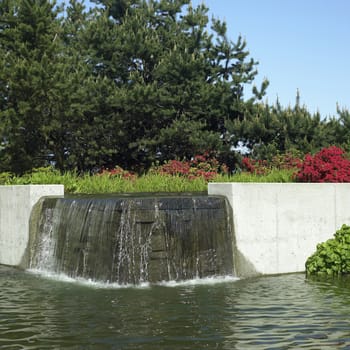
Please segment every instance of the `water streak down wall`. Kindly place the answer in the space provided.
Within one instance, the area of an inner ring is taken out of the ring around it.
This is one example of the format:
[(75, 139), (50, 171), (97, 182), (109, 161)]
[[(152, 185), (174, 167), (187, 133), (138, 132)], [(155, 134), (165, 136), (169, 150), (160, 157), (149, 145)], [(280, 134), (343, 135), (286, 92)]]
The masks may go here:
[(340, 228), (342, 224), (350, 225), (350, 184), (283, 183), (209, 183), (208, 194), (223, 195), (227, 197), (233, 214), (233, 224), (236, 249), (235, 254), (235, 265), (238, 276), (249, 276), (261, 274), (273, 274), (299, 272), (304, 271), (306, 259), (316, 250), (316, 245), (332, 237), (336, 230)]
[(31, 217), (31, 229), (29, 243), (23, 267), (67, 275), (71, 277), (123, 284), (138, 284), (144, 282), (155, 282), (167, 280), (183, 280), (209, 276), (233, 274), (232, 232), (225, 199), (221, 196), (193, 195), (178, 194), (157, 196), (152, 195), (142, 196), (132, 195), (76, 196), (61, 198), (43, 198), (34, 206)]

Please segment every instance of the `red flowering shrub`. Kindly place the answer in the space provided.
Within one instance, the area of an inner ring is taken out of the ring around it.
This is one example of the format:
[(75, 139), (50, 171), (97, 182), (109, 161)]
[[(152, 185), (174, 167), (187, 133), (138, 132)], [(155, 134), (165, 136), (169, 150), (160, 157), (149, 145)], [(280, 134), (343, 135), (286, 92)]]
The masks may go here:
[(210, 157), (208, 153), (201, 155), (197, 155), (189, 161), (185, 161), (171, 160), (161, 166), (151, 169), (151, 172), (159, 173), (164, 175), (181, 176), (185, 177), (189, 179), (203, 178), (207, 181), (214, 179), (219, 173), (227, 173), (228, 169), (226, 165), (220, 165), (216, 158)]
[(275, 169), (280, 169), (278, 170), (286, 169), (290, 170), (291, 169), (296, 169), (301, 165), (301, 160), (297, 157), (290, 153), (284, 153), (286, 154), (278, 155), (274, 156), (270, 162), (266, 160), (256, 160), (245, 156), (242, 160), (242, 166), (243, 170), (253, 174), (262, 175), (267, 174), (270, 170)]
[(328, 182), (350, 182), (350, 160), (346, 158), (344, 150), (335, 146), (330, 146), (332, 147), (324, 148), (313, 156), (309, 154), (306, 155), (304, 160), (300, 166), (298, 171), (295, 176), (297, 181), (302, 182), (315, 182), (319, 183)]
[(186, 175), (188, 174), (190, 170), (190, 166), (189, 162), (180, 161), (176, 160), (171, 160), (166, 163), (155, 170), (159, 173), (169, 175)]
[(242, 162), (242, 166), (243, 170), (244, 170), (251, 173), (255, 173), (256, 166), (255, 165), (256, 161), (255, 160), (248, 157), (243, 157)]
[(106, 175), (112, 177), (118, 177), (131, 180), (135, 180), (136, 179), (136, 175), (128, 171), (123, 169), (119, 166), (114, 167), (116, 168), (110, 169), (102, 169), (102, 171), (98, 174), (101, 175)]
[(247, 157), (242, 158), (242, 164), (243, 170), (247, 171), (247, 172), (259, 175), (263, 175), (267, 173), (269, 168), (266, 160), (258, 160)]
[(287, 153), (280, 155), (278, 155), (274, 156), (271, 163), (272, 167), (279, 169), (283, 169), (290, 170), (296, 169), (300, 167), (302, 163), (302, 161), (300, 158), (300, 154), (290, 153), (292, 152), (287, 152)]

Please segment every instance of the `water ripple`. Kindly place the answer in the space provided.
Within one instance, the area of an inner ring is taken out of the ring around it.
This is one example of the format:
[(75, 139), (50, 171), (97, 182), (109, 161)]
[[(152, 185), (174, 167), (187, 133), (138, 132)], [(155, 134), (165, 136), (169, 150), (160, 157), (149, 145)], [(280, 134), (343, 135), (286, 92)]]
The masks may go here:
[(39, 276), (0, 266), (0, 349), (134, 349), (151, 350), (198, 349), (350, 349), (350, 321), (348, 314), (350, 303), (349, 279), (335, 280), (307, 280), (301, 274), (259, 278), (204, 284), (185, 283), (172, 286), (167, 285), (150, 286), (141, 289), (133, 288), (114, 289), (90, 287), (76, 283), (44, 279)]

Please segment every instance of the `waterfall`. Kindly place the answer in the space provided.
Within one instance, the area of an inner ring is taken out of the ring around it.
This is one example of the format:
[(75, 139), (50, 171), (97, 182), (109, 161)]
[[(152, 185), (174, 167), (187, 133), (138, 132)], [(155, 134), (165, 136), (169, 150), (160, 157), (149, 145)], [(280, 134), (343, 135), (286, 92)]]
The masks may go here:
[(27, 268), (66, 274), (74, 278), (82, 278), (113, 283), (128, 284), (200, 278), (211, 276), (233, 274), (232, 233), (226, 207), (226, 200), (221, 196), (179, 195), (134, 197), (130, 196), (110, 196), (76, 196), (61, 198), (42, 198), (33, 209), (30, 221), (30, 236), (24, 266)]

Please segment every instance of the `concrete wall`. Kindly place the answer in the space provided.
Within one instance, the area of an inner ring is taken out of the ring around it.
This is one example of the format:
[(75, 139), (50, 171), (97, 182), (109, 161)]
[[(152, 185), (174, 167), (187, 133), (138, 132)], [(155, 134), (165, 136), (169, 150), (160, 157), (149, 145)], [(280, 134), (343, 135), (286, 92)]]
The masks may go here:
[[(235, 239), (234, 245), (235, 253), (236, 271), (239, 276), (250, 276), (262, 274), (273, 274), (305, 271), (305, 261), (316, 249), (317, 244), (331, 238), (336, 230), (340, 228), (342, 224), (350, 224), (350, 184), (298, 184), (290, 183), (286, 184), (270, 183), (210, 183), (208, 187), (208, 194), (222, 195), (226, 196), (230, 204), (233, 216), (233, 224)], [(63, 185), (25, 185), (21, 186), (0, 186), (0, 264), (11, 265), (15, 266), (19, 265), (27, 245), (29, 230), (29, 218), (33, 206), (42, 196), (62, 196), (64, 192)]]
[(242, 276), (250, 276), (260, 274), (273, 274), (305, 271), (305, 260), (316, 250), (316, 245), (332, 237), (336, 230), (340, 228), (342, 224), (350, 224), (350, 184), (301, 184), (289, 183), (285, 184), (273, 183), (210, 183), (208, 189), (209, 194), (223, 195), (227, 197), (232, 209), (235, 240), (236, 263), (237, 275)]
[(27, 245), (29, 232), (29, 220), (31, 211), (34, 204), (38, 201), (40, 197), (47, 196), (60, 196), (64, 194), (64, 185), (20, 185), (18, 186), (0, 186), (0, 264), (16, 266), (20, 264), (23, 255)]

